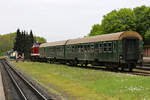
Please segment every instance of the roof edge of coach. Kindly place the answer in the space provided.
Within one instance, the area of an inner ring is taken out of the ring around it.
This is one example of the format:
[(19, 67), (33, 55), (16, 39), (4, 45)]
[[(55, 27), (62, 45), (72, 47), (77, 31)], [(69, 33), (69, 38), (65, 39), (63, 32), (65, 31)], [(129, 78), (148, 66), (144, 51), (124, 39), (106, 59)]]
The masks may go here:
[(124, 32), (120, 35), (119, 40), (122, 40), (123, 38), (130, 37), (136, 37), (140, 40), (143, 40), (142, 36), (137, 32), (135, 31), (126, 31)]

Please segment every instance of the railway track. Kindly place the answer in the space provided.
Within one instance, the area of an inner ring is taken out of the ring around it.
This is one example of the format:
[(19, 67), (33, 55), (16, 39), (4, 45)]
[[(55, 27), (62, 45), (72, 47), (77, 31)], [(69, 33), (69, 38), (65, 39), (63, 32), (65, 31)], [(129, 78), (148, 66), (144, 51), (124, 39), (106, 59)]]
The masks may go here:
[(150, 71), (150, 67), (146, 66), (142, 67), (137, 66), (139, 67), (136, 67), (136, 69), (145, 70), (146, 71)]
[(142, 72), (138, 71), (134, 71), (132, 72), (124, 72), (125, 74), (129, 74), (142, 76), (150, 76), (150, 72)]
[[(6, 90), (5, 88), (6, 94), (7, 96), (8, 94), (7, 99), (10, 100), (54, 100), (50, 98), (45, 96), (37, 89), (21, 75), (17, 72), (15, 68), (10, 65), (9, 64), (6, 60), (1, 60), (1, 64), (3, 67), (3, 75), (4, 73), (6, 77), (6, 74), (8, 76), (7, 79), (4, 80), (6, 84), (9, 89)], [(9, 82), (6, 82), (6, 80), (8, 81), (9, 79)]]
[(120, 73), (129, 74), (143, 76), (150, 76), (150, 69), (140, 68), (134, 68), (139, 70), (135, 70), (131, 72), (125, 70), (125, 71), (118, 70), (117, 72), (115, 69), (115, 71), (111, 69), (104, 68), (100, 67), (96, 67), (90, 66), (83, 67), (77, 66), (80, 68), (85, 68), (93, 70), (99, 70), (113, 72)]

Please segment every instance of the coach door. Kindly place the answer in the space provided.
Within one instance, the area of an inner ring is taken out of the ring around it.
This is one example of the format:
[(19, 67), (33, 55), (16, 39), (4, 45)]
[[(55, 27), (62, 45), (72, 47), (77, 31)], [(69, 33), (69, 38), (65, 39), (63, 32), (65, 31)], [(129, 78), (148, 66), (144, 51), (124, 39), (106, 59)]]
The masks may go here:
[(131, 37), (127, 38), (124, 38), (123, 41), (123, 53), (126, 61), (127, 60), (137, 60), (138, 58), (138, 53), (139, 49), (138, 44), (139, 46), (139, 40), (136, 38)]

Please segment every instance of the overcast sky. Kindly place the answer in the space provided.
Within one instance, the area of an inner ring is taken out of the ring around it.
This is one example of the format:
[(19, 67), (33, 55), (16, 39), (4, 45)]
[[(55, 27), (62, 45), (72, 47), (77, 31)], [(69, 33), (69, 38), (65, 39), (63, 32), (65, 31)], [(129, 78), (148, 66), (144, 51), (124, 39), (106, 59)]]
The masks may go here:
[(82, 37), (88, 34), (90, 31), (93, 24), (101, 23), (102, 17), (109, 12), (115, 9), (124, 8), (132, 8), (143, 5), (150, 6), (150, 0), (0, 0), (0, 34), (4, 34), (12, 32), (15, 32), (17, 28), (23, 29), (24, 30), (28, 30), (32, 29), (35, 35), (41, 36), (45, 37), (48, 41), (56, 41), (75, 38)]

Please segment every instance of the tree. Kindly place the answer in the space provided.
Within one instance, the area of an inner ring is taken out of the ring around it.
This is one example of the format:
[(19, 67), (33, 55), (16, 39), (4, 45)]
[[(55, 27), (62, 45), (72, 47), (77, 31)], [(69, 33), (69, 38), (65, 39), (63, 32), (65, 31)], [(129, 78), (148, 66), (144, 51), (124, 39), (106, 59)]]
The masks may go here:
[(136, 29), (136, 18), (135, 14), (132, 10), (132, 9), (127, 8), (123, 8), (118, 11), (114, 10), (103, 17), (102, 24), (102, 26), (104, 33), (111, 33), (125, 31), (133, 30), (134, 32)]
[(4, 35), (0, 37), (0, 53), (1, 51), (0, 55), (5, 55), (7, 51), (11, 50), (13, 48), (11, 48), (13, 44), (12, 43), (11, 37), (8, 36), (8, 35)]
[(32, 31), (30, 36), (28, 33), (29, 32), (23, 31), (21, 33), (19, 29), (17, 30), (16, 41), (14, 45), (14, 50), (15, 50), (20, 54), (24, 53), (25, 59), (28, 59), (30, 55), (31, 48), (33, 43), (33, 40), (30, 40), (33, 38), (33, 34)]
[(14, 48), (14, 51), (21, 52), (21, 44), (22, 46), (21, 41), (21, 34), (20, 29), (17, 29), (15, 41), (14, 46), (13, 50)]
[(31, 45), (33, 45), (34, 41), (34, 38), (32, 30), (31, 29), (30, 34)]
[(136, 31), (141, 34), (143, 38), (145, 43), (148, 43), (148, 39), (147, 37), (149, 33), (150, 23), (150, 7), (145, 6), (143, 5), (144, 6), (133, 8), (135, 9), (123, 8), (118, 10), (114, 10), (107, 14), (103, 17), (102, 24), (97, 24), (93, 25), (90, 33), (89, 36), (97, 35), (102, 34), (108, 33), (112, 33), (124, 31), (130, 31), (128, 30)]
[[(0, 35), (0, 55), (6, 55), (7, 53), (7, 51), (9, 51), (13, 49), (15, 50), (16, 46), (18, 47), (18, 45), (22, 46), (20, 47), (22, 51), (22, 48), (24, 44), (22, 44), (28, 40), (24, 41), (26, 40), (21, 41), (24, 42), (17, 45), (16, 44), (17, 32), (18, 32), (20, 32), (20, 36), (23, 35), (21, 34), (25, 32), (23, 32), (18, 29), (16, 30), (18, 31), (13, 33), (3, 34), (5, 35)], [(42, 42), (40, 43), (46, 42), (46, 39), (41, 37), (39, 37), (40, 42), (42, 39)], [(23, 37), (18, 38), (20, 39)], [(30, 49), (29, 53), (31, 51)], [(36, 37), (35, 35), (34, 38)], [(26, 33), (27, 35), (27, 32)]]
[(102, 26), (99, 24), (94, 24), (92, 27), (91, 31), (90, 32), (89, 36), (93, 36), (103, 34)]
[(145, 44), (150, 44), (150, 28), (149, 28), (144, 35), (144, 38)]
[(46, 39), (42, 37), (36, 36), (34, 38), (35, 42), (38, 41), (40, 43), (45, 43), (46, 41)]
[(31, 51), (31, 49), (32, 45), (30, 44), (32, 44), (31, 41), (30, 35), (26, 34), (25, 35), (25, 46), (24, 51), (25, 59), (29, 59)]
[(144, 38), (146, 36), (144, 36), (147, 31), (150, 27), (150, 7), (142, 6), (141, 7), (137, 7), (133, 9), (134, 12), (136, 16), (136, 22), (137, 26), (136, 31), (140, 33)]

